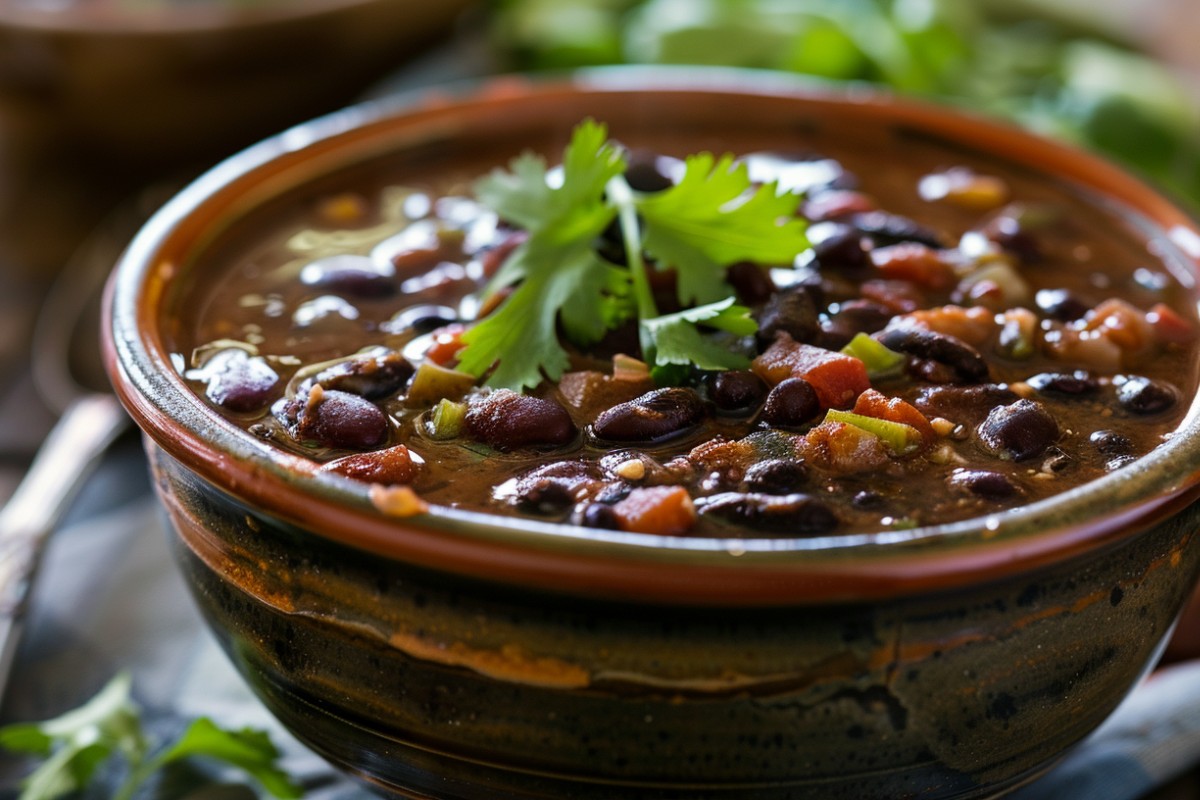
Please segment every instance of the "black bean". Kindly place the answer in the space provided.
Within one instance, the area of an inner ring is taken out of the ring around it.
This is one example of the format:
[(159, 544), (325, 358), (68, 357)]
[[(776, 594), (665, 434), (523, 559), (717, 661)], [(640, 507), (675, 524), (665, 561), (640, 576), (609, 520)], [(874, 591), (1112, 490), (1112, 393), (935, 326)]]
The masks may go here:
[(636, 191), (648, 193), (663, 191), (673, 186), (674, 182), (670, 176), (679, 162), (669, 157), (661, 156), (651, 151), (638, 149), (630, 152), (627, 159), (627, 167), (624, 176), (630, 187)]
[(1130, 376), (1117, 389), (1117, 400), (1125, 410), (1138, 415), (1151, 415), (1167, 410), (1174, 406), (1178, 399), (1178, 392), (1169, 384), (1142, 376)]
[(1019, 461), (1034, 457), (1045, 451), (1059, 437), (1059, 427), (1053, 416), (1038, 402), (1023, 399), (1011, 404), (993, 409), (976, 430), (981, 442), (987, 450), (998, 456)]
[(1072, 373), (1040, 373), (1027, 379), (1026, 383), (1040, 393), (1067, 396), (1076, 396), (1092, 394), (1099, 390), (1100, 384), (1098, 380), (1085, 370), (1077, 370)]
[(456, 310), (447, 306), (435, 305), (417, 305), (402, 310), (393, 315), (382, 327), (389, 333), (401, 333), (410, 331), (418, 335), (427, 333), (460, 320)]
[(548, 464), (535, 469), (519, 477), (516, 481), (512, 498), (522, 509), (538, 513), (549, 514), (561, 512), (573, 504), (579, 491), (594, 480), (587, 464), (577, 461), (565, 461)]
[(919, 359), (935, 362), (948, 368), (958, 382), (975, 383), (985, 380), (988, 375), (987, 362), (975, 348), (955, 337), (912, 325), (904, 325), (878, 332), (873, 337), (890, 349), (911, 355)]
[(764, 381), (754, 373), (748, 370), (732, 370), (715, 373), (709, 380), (709, 395), (716, 407), (725, 412), (747, 411), (757, 408), (767, 394), (767, 387)]
[(759, 326), (757, 338), (760, 348), (768, 347), (775, 339), (777, 331), (786, 331), (796, 342), (810, 342), (820, 329), (817, 293), (808, 286), (800, 285), (776, 293), (762, 308), (756, 316)]
[(892, 312), (880, 304), (866, 299), (854, 299), (840, 304), (836, 312), (821, 320), (822, 333), (817, 343), (829, 349), (841, 349), (859, 333), (871, 334), (883, 329), (892, 318)]
[(206, 382), (205, 395), (212, 403), (232, 411), (245, 413), (265, 410), (279, 382), (279, 375), (259, 356), (252, 357), (243, 350), (232, 348), (215, 353), (197, 373)]
[(807, 469), (803, 461), (795, 459), (769, 459), (755, 463), (745, 470), (743, 481), (747, 491), (769, 494), (790, 494), (800, 488), (807, 481)]
[(620, 530), (620, 521), (618, 516), (611, 505), (598, 502), (591, 502), (584, 506), (577, 516), (576, 523), (585, 527), (608, 530)]
[(814, 234), (812, 247), (813, 265), (820, 269), (855, 269), (867, 267), (871, 263), (863, 231), (849, 225), (833, 222), (818, 223), (823, 228), (819, 240)]
[(989, 470), (971, 469), (958, 469), (948, 477), (948, 483), (953, 488), (958, 488), (985, 499), (990, 500), (1003, 500), (1015, 496), (1019, 489), (1006, 474)]
[(751, 262), (739, 262), (730, 266), (726, 272), (726, 277), (729, 283), (734, 289), (739, 300), (750, 305), (757, 305), (765, 302), (772, 297), (777, 289), (767, 269)]
[(758, 493), (728, 492), (697, 500), (697, 506), (700, 513), (714, 516), (746, 526), (755, 531), (801, 535), (809, 535), (826, 533), (835, 529), (840, 521), (825, 503), (806, 494), (773, 495)]
[(339, 254), (321, 258), (306, 264), (300, 271), (300, 281), (303, 285), (342, 295), (361, 297), (382, 297), (394, 294), (397, 289), (395, 269), (391, 264), (380, 265), (368, 256), (352, 254)]
[(1024, 263), (1035, 263), (1042, 258), (1042, 249), (1037, 236), (1017, 217), (1010, 214), (1000, 214), (989, 222), (983, 229), (984, 235), (1003, 249), (1015, 255)]
[(683, 387), (669, 387), (651, 391), (633, 400), (612, 407), (598, 415), (593, 425), (593, 432), (600, 439), (623, 442), (641, 442), (654, 443), (677, 435), (697, 426), (705, 417), (704, 405), (697, 393), (692, 389)]
[(1093, 432), (1089, 437), (1090, 442), (1094, 445), (1098, 452), (1107, 456), (1122, 456), (1132, 454), (1134, 445), (1131, 440), (1126, 436), (1115, 431), (1103, 429)]
[(566, 444), (575, 438), (577, 430), (567, 411), (555, 401), (517, 393), (506, 389), (500, 389), (470, 402), (464, 421), (465, 431), (473, 438), (501, 451), (505, 451), (528, 446), (558, 446)]
[(909, 218), (882, 211), (867, 211), (853, 214), (844, 221), (859, 231), (870, 236), (878, 246), (908, 242), (915, 242), (937, 249), (945, 246), (941, 236), (931, 229), (921, 225)]
[(772, 388), (768, 394), (762, 410), (761, 420), (774, 427), (792, 428), (800, 426), (814, 419), (821, 412), (821, 405), (817, 393), (810, 383), (802, 378), (787, 378)]
[(302, 441), (312, 441), (327, 447), (361, 450), (374, 448), (381, 444), (387, 436), (389, 426), (386, 416), (376, 405), (358, 395), (334, 390), (314, 389), (299, 410), (293, 432), (294, 437)]
[(414, 367), (400, 353), (390, 352), (382, 356), (357, 358), (335, 364), (318, 373), (313, 380), (324, 388), (352, 393), (369, 399), (377, 399), (391, 394), (403, 388), (414, 373)]
[(1035, 295), (1035, 303), (1040, 310), (1050, 318), (1064, 322), (1069, 322), (1082, 318), (1090, 310), (1090, 306), (1067, 289), (1042, 289), (1037, 291)]

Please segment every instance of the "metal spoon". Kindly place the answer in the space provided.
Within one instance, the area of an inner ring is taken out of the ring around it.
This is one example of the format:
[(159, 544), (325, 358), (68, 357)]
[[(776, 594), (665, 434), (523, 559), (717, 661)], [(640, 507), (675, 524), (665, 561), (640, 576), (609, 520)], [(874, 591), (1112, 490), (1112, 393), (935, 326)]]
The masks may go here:
[(0, 697), (8, 682), (23, 624), (24, 612), (46, 542), (104, 451), (130, 423), (101, 373), (96, 309), (104, 280), (139, 224), (148, 216), (146, 207), (155, 193), (147, 192), (133, 202), (120, 206), (81, 244), (52, 286), (39, 313), (32, 339), (32, 370), (37, 391), (45, 403), (60, 417), (36, 454), (28, 471), (0, 513)]

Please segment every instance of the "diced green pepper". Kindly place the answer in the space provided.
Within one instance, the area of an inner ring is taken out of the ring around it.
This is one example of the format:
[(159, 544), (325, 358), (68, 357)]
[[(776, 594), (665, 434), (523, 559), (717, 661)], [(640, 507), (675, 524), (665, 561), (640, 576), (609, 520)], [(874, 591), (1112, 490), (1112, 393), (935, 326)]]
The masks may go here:
[(427, 431), (432, 438), (442, 440), (456, 438), (460, 435), (468, 407), (466, 403), (452, 401), (442, 398), (433, 408), (428, 416)]
[(461, 399), (474, 385), (476, 379), (470, 374), (445, 368), (431, 362), (427, 361), (420, 364), (408, 388), (405, 403), (410, 407), (430, 406), (443, 399)]
[(888, 348), (865, 333), (859, 332), (854, 337), (840, 352), (859, 359), (866, 366), (869, 377), (874, 378), (883, 377), (897, 372), (905, 362), (905, 356)]
[(826, 420), (840, 422), (859, 428), (878, 437), (897, 455), (905, 455), (919, 448), (921, 441), (921, 434), (915, 427), (906, 424), (831, 408), (827, 413)]

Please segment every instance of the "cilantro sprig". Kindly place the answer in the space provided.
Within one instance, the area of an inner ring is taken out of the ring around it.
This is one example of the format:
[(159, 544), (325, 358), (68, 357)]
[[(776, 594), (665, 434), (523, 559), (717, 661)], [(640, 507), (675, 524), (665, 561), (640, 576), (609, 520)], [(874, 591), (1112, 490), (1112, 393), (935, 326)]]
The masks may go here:
[[(622, 147), (609, 140), (606, 126), (589, 118), (576, 127), (558, 170), (550, 170), (542, 157), (527, 152), (513, 160), (508, 171), (497, 170), (476, 183), (476, 196), (504, 219), (528, 231), (528, 238), (514, 250), (487, 288), (486, 293), (511, 292), (496, 310), (464, 333), (459, 369), (486, 379), (489, 386), (522, 390), (560, 377), (570, 363), (558, 331), (577, 346), (589, 346), (632, 317), (637, 319), (644, 359), (659, 368), (694, 365), (704, 370), (744, 367), (747, 358), (714, 339), (714, 331), (744, 337), (757, 329), (746, 308), (738, 305), (724, 275), (731, 264), (746, 261), (764, 264), (788, 264), (808, 246), (804, 221), (794, 215), (799, 199), (771, 184), (753, 186), (746, 166), (729, 155), (697, 154), (686, 158), (680, 182), (659, 193), (634, 192), (624, 177), (629, 162)], [(674, 270), (681, 312), (660, 316), (649, 279), (651, 269)], [(616, 220), (627, 257), (622, 265), (601, 256), (595, 243)]]
[(304, 792), (276, 765), (280, 754), (265, 732), (252, 729), (224, 730), (204, 716), (193, 721), (178, 739), (167, 747), (158, 747), (144, 734), (138, 709), (131, 698), (131, 682), (127, 673), (118, 674), (89, 702), (58, 717), (41, 722), (13, 724), (0, 729), (0, 748), (46, 759), (25, 779), (19, 800), (54, 800), (85, 788), (103, 764), (119, 755), (127, 764), (124, 780), (113, 796), (113, 800), (129, 800), (156, 772), (173, 763), (196, 756), (231, 764), (250, 775), (275, 798), (300, 798)]

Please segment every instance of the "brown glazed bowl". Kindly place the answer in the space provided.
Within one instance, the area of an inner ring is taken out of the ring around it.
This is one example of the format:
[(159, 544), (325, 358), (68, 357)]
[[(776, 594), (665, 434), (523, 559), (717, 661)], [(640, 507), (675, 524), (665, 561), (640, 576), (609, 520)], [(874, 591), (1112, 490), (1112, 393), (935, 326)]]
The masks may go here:
[(588, 530), (441, 508), (407, 519), (389, 517), (372, 506), (367, 485), (321, 472), (226, 423), (184, 384), (165, 343), (199, 256), (282, 201), (294, 203), (338, 176), (466, 159), (500, 141), (559, 152), (581, 117), (604, 119), (623, 142), (668, 132), (684, 141), (779, 139), (811, 126), (884, 126), (980, 153), (1096, 197), (1118, 224), (1136, 227), (1190, 287), (1195, 285), (1200, 232), (1194, 222), (1145, 185), (1093, 157), (996, 124), (859, 90), (841, 93), (763, 72), (614, 69), (535, 81), (511, 76), (477, 86), (349, 109), (271, 139), (218, 166), (169, 203), (135, 240), (110, 284), (105, 332), (108, 364), (117, 392), (144, 433), (157, 488), (170, 519), (178, 562), (229, 657), (269, 708), (312, 749), (386, 796), (447, 800), (668, 798), (672, 799), (989, 798), (1035, 778), (1096, 727), (1154, 665), (1199, 572), (1200, 402), (1171, 440), (1135, 464), (1068, 493), (987, 519), (873, 535), (725, 540)]
[(62, 148), (145, 162), (222, 157), (280, 129), (341, 106), (438, 34), (446, 31), (470, 0), (261, 0), (254, 2), (215, 0), (124, 2), (117, 0), (68, 0), (62, 3), (8, 0), (0, 4), (0, 114), (32, 140), (56, 136)]

